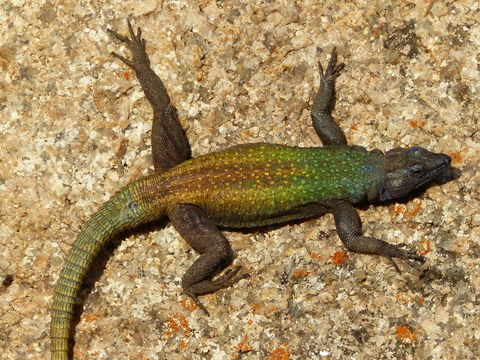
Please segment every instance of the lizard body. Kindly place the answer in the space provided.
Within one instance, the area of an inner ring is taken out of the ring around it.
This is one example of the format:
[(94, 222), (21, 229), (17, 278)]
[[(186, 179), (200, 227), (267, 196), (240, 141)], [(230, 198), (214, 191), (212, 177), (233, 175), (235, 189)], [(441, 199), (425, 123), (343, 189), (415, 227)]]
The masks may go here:
[(119, 191), (94, 214), (78, 235), (67, 256), (55, 288), (52, 310), (51, 337), (52, 360), (68, 359), (72, 317), (80, 287), (85, 276), (97, 254), (112, 237), (123, 231), (167, 215), (179, 233), (201, 255), (182, 278), (182, 289), (205, 311), (197, 296), (230, 286), (247, 275), (239, 273), (239, 268), (228, 270), (218, 278), (213, 278), (233, 261), (233, 252), (228, 242), (216, 226), (249, 227), (280, 223), (333, 212), (339, 237), (349, 250), (385, 256), (393, 262), (392, 258), (421, 261), (424, 257), (377, 239), (362, 236), (360, 220), (352, 205), (365, 200), (372, 202), (399, 198), (417, 188), (434, 180), (448, 181), (460, 176), (450, 166), (450, 159), (447, 155), (433, 153), (419, 147), (407, 149), (397, 148), (384, 153), (379, 150), (367, 151), (364, 147), (346, 145), (345, 136), (330, 114), (334, 104), (334, 84), (344, 64), (336, 64), (336, 55), (333, 51), (326, 73), (320, 66), (321, 84), (312, 108), (312, 116), (315, 128), (326, 147), (304, 148), (264, 143), (241, 145), (190, 159), (188, 141), (178, 122), (176, 112), (161, 81), (150, 68), (140, 30), (135, 34), (129, 23), (130, 39), (110, 30), (117, 39), (127, 43), (133, 55), (133, 61), (113, 53), (135, 71), (144, 91), (154, 110), (152, 133), (152, 148), (156, 172), (129, 184)]
[(379, 171), (383, 164), (383, 158), (376, 152), (367, 152), (364, 148), (343, 146), (339, 145), (320, 148), (303, 148), (272, 144), (255, 144), (241, 145), (186, 161), (164, 173), (152, 175), (148, 180), (150, 190), (144, 189), (146, 203), (157, 201), (164, 204), (160, 207), (168, 208), (178, 203), (188, 203), (199, 207), (218, 225), (233, 227), (250, 227), (285, 222), (285, 218), (294, 219), (305, 215), (297, 211), (299, 207), (311, 203), (327, 206), (331, 200), (344, 199), (354, 203), (367, 197), (368, 192), (373, 193), (380, 183)]

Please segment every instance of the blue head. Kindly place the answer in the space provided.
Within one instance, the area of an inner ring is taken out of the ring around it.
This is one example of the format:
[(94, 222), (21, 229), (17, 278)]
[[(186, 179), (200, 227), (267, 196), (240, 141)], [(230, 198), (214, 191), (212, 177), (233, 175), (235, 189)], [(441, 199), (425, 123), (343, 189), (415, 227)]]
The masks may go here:
[(451, 158), (444, 154), (431, 152), (419, 146), (415, 146), (411, 148), (395, 148), (385, 153), (385, 169), (382, 187), (379, 192), (379, 200), (389, 200), (403, 197), (418, 188), (431, 182), (444, 183), (457, 178), (461, 175), (460, 171), (451, 167)]

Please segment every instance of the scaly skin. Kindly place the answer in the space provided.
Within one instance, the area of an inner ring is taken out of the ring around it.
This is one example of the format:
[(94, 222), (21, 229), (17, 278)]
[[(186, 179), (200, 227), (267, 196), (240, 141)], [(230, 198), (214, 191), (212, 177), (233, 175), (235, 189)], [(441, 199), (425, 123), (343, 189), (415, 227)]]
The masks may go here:
[(193, 204), (204, 210), (207, 215), (217, 224), (232, 227), (249, 227), (277, 223), (304, 217), (295, 210), (300, 206), (316, 202), (327, 208), (332, 200), (344, 199), (355, 203), (366, 198), (367, 193), (376, 193), (381, 180), (379, 175), (383, 166), (383, 155), (377, 151), (368, 152), (362, 147), (333, 146), (318, 148), (303, 148), (261, 143), (237, 146), (187, 161), (159, 176), (165, 184), (167, 207), (179, 203)]
[(156, 217), (147, 204), (143, 202), (142, 193), (142, 180), (130, 184), (118, 192), (95, 213), (87, 223), (77, 237), (65, 260), (65, 264), (55, 286), (53, 302), (51, 313), (52, 317), (51, 328), (51, 351), (53, 360), (68, 359), (68, 340), (70, 336), (72, 319), (77, 297), (85, 276), (95, 258), (101, 249), (117, 234), (129, 228), (135, 227)]
[(130, 38), (109, 30), (113, 36), (127, 45), (132, 54), (132, 61), (112, 53), (134, 70), (145, 94), (153, 108), (152, 141), (153, 162), (157, 172), (131, 183), (117, 193), (90, 219), (78, 236), (68, 254), (55, 287), (52, 310), (51, 335), (52, 360), (66, 360), (69, 356), (73, 312), (83, 279), (101, 248), (118, 233), (166, 215), (179, 233), (200, 255), (182, 278), (182, 289), (208, 314), (198, 296), (225, 288), (246, 277), (238, 269), (227, 269), (220, 277), (214, 277), (233, 262), (233, 250), (217, 226), (248, 227), (278, 223), (305, 218), (329, 212), (333, 213), (338, 235), (348, 250), (384, 256), (399, 270), (393, 259), (424, 261), (422, 256), (375, 238), (362, 236), (360, 219), (352, 205), (364, 200), (371, 202), (396, 199), (405, 196), (415, 189), (434, 180), (445, 182), (456, 178), (460, 174), (450, 167), (450, 159), (447, 155), (433, 153), (419, 147), (393, 149), (385, 153), (378, 150), (368, 151), (362, 147), (348, 146), (343, 132), (331, 115), (335, 102), (335, 81), (344, 66), (336, 63), (337, 57), (334, 49), (325, 73), (320, 64), (320, 86), (313, 103), (311, 114), (315, 130), (326, 146), (317, 148), (302, 148), (271, 144), (242, 145), (191, 159), (188, 140), (178, 121), (177, 113), (160, 78), (152, 71), (140, 29), (135, 33), (129, 22)]
[(327, 208), (332, 200), (342, 199), (358, 202), (377, 189), (381, 180), (379, 176), (383, 167), (383, 154), (376, 152), (368, 152), (362, 147), (334, 146), (319, 148), (303, 148), (269, 144), (251, 144), (238, 146), (189, 160), (163, 173), (156, 173), (133, 182), (114, 195), (90, 220), (81, 231), (68, 254), (55, 289), (52, 311), (52, 360), (64, 359), (68, 349), (68, 341), (75, 302), (86, 273), (100, 250), (116, 234), (165, 215), (168, 208), (179, 203), (193, 204), (201, 208), (218, 224), (236, 227), (255, 226), (281, 222), (314, 215), (295, 212), (298, 206), (313, 203), (323, 204)]

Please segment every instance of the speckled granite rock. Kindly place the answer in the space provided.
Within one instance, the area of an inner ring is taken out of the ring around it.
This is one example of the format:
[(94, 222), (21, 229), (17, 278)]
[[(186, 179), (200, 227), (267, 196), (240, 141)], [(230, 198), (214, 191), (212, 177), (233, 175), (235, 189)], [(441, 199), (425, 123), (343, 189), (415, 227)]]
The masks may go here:
[(237, 261), (253, 274), (230, 289), (202, 298), (213, 317), (207, 318), (180, 294), (180, 277), (197, 256), (165, 221), (126, 235), (117, 247), (108, 249), (97, 266), (98, 274), (90, 277), (83, 293), (85, 302), (76, 331), (75, 359), (476, 359), (479, 352), (480, 251), (479, 176), (480, 6), (476, 1), (415, 2), (287, 1), (177, 1), (128, 1), (94, 2), (9, 0), (0, 4), (0, 282), (0, 353), (4, 359), (45, 359), (48, 353), (49, 306), (64, 254), (85, 220), (117, 189), (129, 181), (152, 171), (149, 146), (150, 110), (132, 73), (110, 57), (108, 52), (125, 50), (106, 36), (107, 26), (123, 32), (127, 15), (143, 28), (153, 66), (167, 85), (197, 155), (238, 143), (261, 141), (310, 146), (319, 144), (309, 118), (309, 107), (318, 79), (316, 60), (327, 61), (327, 53), (335, 45), (347, 68), (338, 83), (339, 101), (335, 112), (351, 143), (384, 150), (397, 146), (419, 145), (453, 156), (454, 165), (464, 170), (461, 180), (431, 188), (415, 200), (361, 210), (365, 232), (393, 243), (402, 242), (421, 247), (429, 262), (417, 270), (403, 265), (400, 276), (384, 259), (350, 253), (345, 259), (330, 216), (255, 233), (226, 232), (238, 254)]

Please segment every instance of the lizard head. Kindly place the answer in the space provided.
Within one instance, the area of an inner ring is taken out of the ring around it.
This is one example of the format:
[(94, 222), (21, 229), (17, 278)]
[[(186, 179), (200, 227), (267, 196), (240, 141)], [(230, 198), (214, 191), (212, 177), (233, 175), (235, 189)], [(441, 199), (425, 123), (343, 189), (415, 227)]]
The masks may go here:
[(400, 198), (423, 185), (434, 181), (440, 183), (444, 183), (450, 181), (459, 177), (461, 173), (458, 169), (451, 168), (451, 158), (444, 154), (431, 152), (419, 146), (415, 146), (411, 148), (395, 148), (385, 153), (385, 172), (382, 186), (379, 192), (379, 199), (383, 201)]

